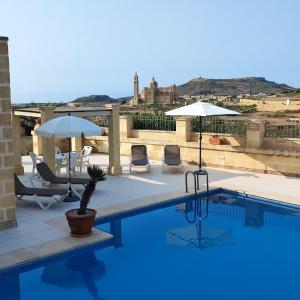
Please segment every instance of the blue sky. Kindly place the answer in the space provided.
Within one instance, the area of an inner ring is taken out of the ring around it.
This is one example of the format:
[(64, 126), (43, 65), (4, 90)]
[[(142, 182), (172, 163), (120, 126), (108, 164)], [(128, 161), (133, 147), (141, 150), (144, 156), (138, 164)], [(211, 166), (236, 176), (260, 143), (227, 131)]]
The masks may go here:
[(126, 96), (133, 94), (133, 75), (136, 70), (140, 77), (140, 87), (145, 86), (154, 75), (160, 85), (181, 84), (195, 77), (224, 78), (251, 76), (262, 76), (274, 81), (300, 87), (300, 41), (299, 37), (300, 19), (298, 15), (300, 10), (300, 1), (296, 0), (184, 0), (154, 0), (150, 1), (136, 0), (85, 0), (0, 0), (1, 15), (0, 20), (0, 35), (9, 36), (12, 97), (13, 102), (44, 101), (68, 101), (80, 96), (95, 94), (107, 94), (113, 97)]

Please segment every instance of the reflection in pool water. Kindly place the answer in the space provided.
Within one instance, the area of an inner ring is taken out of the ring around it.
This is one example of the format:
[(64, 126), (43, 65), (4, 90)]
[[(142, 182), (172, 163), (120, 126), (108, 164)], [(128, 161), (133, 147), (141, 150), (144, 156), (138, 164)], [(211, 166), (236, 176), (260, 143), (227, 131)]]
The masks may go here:
[(83, 255), (75, 255), (65, 261), (55, 263), (45, 266), (41, 278), (42, 282), (56, 286), (66, 289), (77, 288), (81, 288), (86, 287), (90, 294), (96, 300), (101, 299), (99, 296), (99, 291), (97, 286), (95, 282), (100, 280), (104, 276), (106, 272), (105, 265), (102, 261), (97, 259), (94, 252), (88, 252)]

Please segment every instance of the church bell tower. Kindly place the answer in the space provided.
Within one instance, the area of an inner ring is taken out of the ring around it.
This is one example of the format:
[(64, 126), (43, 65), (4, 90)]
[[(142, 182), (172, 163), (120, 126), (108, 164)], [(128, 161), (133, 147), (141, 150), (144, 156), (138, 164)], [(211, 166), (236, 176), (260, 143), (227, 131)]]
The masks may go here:
[(134, 90), (133, 105), (138, 105), (139, 103), (139, 79), (137, 73), (138, 72), (135, 72), (134, 79)]

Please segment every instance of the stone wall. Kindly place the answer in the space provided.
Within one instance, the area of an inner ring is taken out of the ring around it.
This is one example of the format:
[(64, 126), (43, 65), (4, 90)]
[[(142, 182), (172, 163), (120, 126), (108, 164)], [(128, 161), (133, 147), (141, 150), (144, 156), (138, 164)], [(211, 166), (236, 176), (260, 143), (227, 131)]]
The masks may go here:
[(300, 150), (300, 139), (290, 138), (274, 138), (264, 137), (263, 142), (263, 148), (266, 149), (272, 149), (277, 150), (275, 149), (294, 151), (299, 152)]
[(12, 131), (10, 87), (9, 59), (8, 54), (8, 38), (4, 37), (0, 37), (0, 229), (3, 229), (16, 226), (15, 200), (14, 191), (14, 159), (13, 142)]
[[(276, 139), (264, 138), (264, 122), (257, 120), (250, 120), (248, 126), (246, 137), (223, 134), (218, 135), (227, 141), (226, 145), (213, 145), (209, 144), (209, 139), (213, 134), (204, 133), (202, 143), (202, 156), (204, 165), (226, 168), (268, 173), (282, 174), (296, 176), (300, 176), (300, 141), (290, 141), (290, 144), (282, 141), (277, 145)], [(176, 132), (143, 130), (133, 130), (130, 116), (120, 116), (121, 150), (121, 155), (130, 155), (131, 145), (138, 144), (147, 144), (148, 155), (150, 159), (161, 160), (163, 152), (164, 145), (169, 144), (178, 144), (181, 149), (181, 155), (184, 162), (192, 164), (198, 164), (199, 150), (199, 146), (198, 142), (199, 134), (191, 133), (190, 119), (180, 118), (176, 120)], [(108, 153), (108, 139), (104, 136), (98, 137), (89, 137), (84, 140), (84, 144), (93, 146), (95, 152)], [(292, 142), (295, 148), (285, 149), (288, 144), (290, 147)], [(271, 148), (263, 148), (267, 145), (273, 146)], [(279, 145), (284, 149), (279, 149), (278, 145)]]
[[(38, 155), (42, 155), (42, 145), (33, 147), (33, 137), (31, 136), (21, 136), (21, 155), (24, 156), (28, 155), (29, 152), (34, 152)], [(69, 148), (67, 139), (55, 139), (55, 146), (60, 147), (58, 148), (62, 151), (60, 152), (68, 152)], [(38, 139), (34, 142), (38, 143)], [(40, 140), (40, 145), (41, 143), (41, 138)]]

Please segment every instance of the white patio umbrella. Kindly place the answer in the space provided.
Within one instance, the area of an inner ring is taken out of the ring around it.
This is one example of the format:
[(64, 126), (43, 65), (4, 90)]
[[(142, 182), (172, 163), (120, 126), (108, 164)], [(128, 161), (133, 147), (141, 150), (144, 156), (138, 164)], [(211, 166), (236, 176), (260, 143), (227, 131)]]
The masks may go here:
[(69, 196), (64, 200), (68, 202), (77, 201), (80, 199), (76, 196), (72, 195), (71, 180), (71, 166), (70, 162), (71, 156), (71, 138), (80, 136), (83, 134), (86, 136), (91, 136), (102, 135), (103, 129), (95, 124), (87, 120), (80, 118), (72, 116), (68, 115), (69, 116), (64, 116), (55, 118), (50, 120), (39, 127), (35, 132), (38, 135), (46, 137), (67, 138), (69, 139), (69, 153), (68, 157), (69, 163)]
[(202, 102), (198, 101), (198, 102), (178, 108), (170, 111), (166, 112), (166, 115), (173, 116), (199, 116), (199, 129), (200, 127), (199, 136), (199, 168), (201, 171), (202, 163), (201, 157), (202, 139), (202, 117), (210, 116), (227, 115), (238, 115), (241, 113), (227, 109), (217, 106), (211, 104), (206, 102)]

